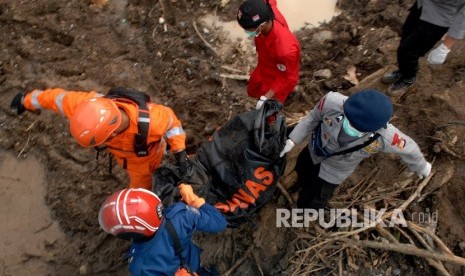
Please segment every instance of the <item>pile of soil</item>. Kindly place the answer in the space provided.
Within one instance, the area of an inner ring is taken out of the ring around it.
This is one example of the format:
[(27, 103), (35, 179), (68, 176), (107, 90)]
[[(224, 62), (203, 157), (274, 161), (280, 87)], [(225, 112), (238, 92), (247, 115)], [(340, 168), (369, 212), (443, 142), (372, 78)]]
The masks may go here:
[[(182, 121), (187, 134), (188, 152), (192, 153), (220, 126), (235, 114), (254, 108), (255, 100), (246, 97), (246, 81), (221, 78), (220, 73), (229, 73), (226, 68), (234, 68), (245, 75), (255, 65), (255, 56), (251, 44), (229, 41), (220, 28), (205, 32), (197, 17), (216, 12), (223, 20), (233, 20), (240, 0), (223, 1), (147, 0), (80, 1), (22, 1), (0, 0), (0, 147), (25, 159), (28, 155), (38, 155), (46, 166), (46, 202), (66, 237), (47, 247), (48, 255), (37, 257), (50, 268), (49, 273), (58, 275), (114, 273), (124, 275), (128, 272), (123, 258), (129, 244), (105, 234), (98, 226), (97, 213), (100, 205), (107, 196), (128, 183), (126, 174), (117, 166), (109, 173), (107, 156), (101, 156), (97, 162), (94, 150), (80, 148), (69, 135), (67, 120), (48, 112), (17, 116), (8, 106), (14, 94), (38, 88), (62, 87), (68, 90), (106, 92), (110, 87), (123, 86), (148, 92), (153, 100), (171, 107)], [(331, 21), (313, 29), (306, 28), (296, 32), (302, 48), (300, 82), (296, 95), (286, 107), (286, 111), (301, 114), (309, 110), (327, 91), (337, 91), (348, 94), (365, 85), (386, 90), (376, 77), (382, 72), (394, 68), (400, 28), (413, 1), (359, 0), (338, 2), (343, 12)], [(430, 161), (435, 157), (434, 168), (439, 171), (455, 169), (451, 180), (429, 196), (420, 207), (439, 211), (438, 234), (457, 255), (465, 256), (465, 205), (461, 199), (465, 174), (463, 159), (465, 150), (462, 139), (465, 129), (462, 121), (465, 116), (463, 92), (465, 88), (465, 52), (461, 43), (451, 52), (445, 65), (433, 67), (422, 61), (417, 84), (399, 99), (395, 99), (395, 116), (392, 122), (417, 142)], [(287, 256), (296, 250), (290, 242), (298, 231), (275, 227), (275, 208), (284, 205), (276, 198), (256, 216), (236, 229), (229, 229), (220, 235), (195, 237), (205, 249), (203, 257), (204, 262), (217, 263), (221, 271), (226, 271), (254, 244), (254, 254), (235, 270), (234, 275), (258, 275), (262, 269), (266, 275), (288, 273)], [(343, 193), (359, 176), (367, 174), (375, 163), (381, 162), (387, 184), (402, 166), (399, 160), (382, 155), (364, 162), (350, 179), (339, 188), (338, 193)], [(428, 265), (418, 266), (409, 258), (394, 258), (405, 271), (428, 273)], [(366, 79), (357, 87), (344, 77), (349, 67), (355, 67), (358, 80)], [(313, 75), (320, 69), (330, 69), (331, 78), (320, 78)], [(11, 274), (9, 264), (2, 264), (4, 274)], [(290, 156), (288, 172), (292, 170), (295, 154)], [(453, 272), (464, 273), (459, 267), (448, 267)]]

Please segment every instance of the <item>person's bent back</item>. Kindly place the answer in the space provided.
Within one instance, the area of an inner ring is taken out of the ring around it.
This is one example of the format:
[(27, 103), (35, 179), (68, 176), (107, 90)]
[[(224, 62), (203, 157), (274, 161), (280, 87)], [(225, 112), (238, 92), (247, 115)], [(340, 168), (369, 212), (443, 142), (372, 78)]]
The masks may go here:
[(200, 262), (201, 249), (192, 242), (191, 237), (196, 230), (211, 233), (216, 233), (222, 231), (226, 228), (226, 222), (222, 215), (212, 206), (206, 203), (204, 199), (195, 195), (189, 185), (181, 184), (180, 189), (183, 200), (188, 204), (176, 203), (163, 210), (163, 206), (159, 198), (152, 192), (142, 189), (125, 189), (112, 194), (103, 204), (99, 213), (99, 223), (106, 232), (118, 237), (131, 240), (132, 244), (129, 253), (129, 269), (133, 275), (175, 275), (175, 273), (188, 272), (196, 273), (201, 269)]

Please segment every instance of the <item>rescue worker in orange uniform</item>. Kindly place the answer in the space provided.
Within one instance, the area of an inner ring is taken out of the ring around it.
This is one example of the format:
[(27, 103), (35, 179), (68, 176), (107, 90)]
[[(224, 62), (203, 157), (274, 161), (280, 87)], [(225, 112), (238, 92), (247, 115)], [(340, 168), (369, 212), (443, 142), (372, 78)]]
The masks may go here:
[(258, 59), (257, 67), (251, 74), (248, 84), (247, 92), (249, 96), (259, 99), (257, 103), (258, 110), (266, 99), (275, 99), (283, 103), (292, 92), (297, 84), (299, 77), (300, 47), (296, 38), (290, 30), (286, 20), (278, 9), (276, 0), (247, 0), (240, 5), (237, 15), (237, 20), (239, 24), (249, 36), (254, 37)]
[[(187, 171), (188, 164), (185, 149), (185, 140), (186, 136), (180, 121), (169, 107), (149, 102), (146, 103), (147, 110), (143, 114), (137, 103), (122, 97), (109, 98), (97, 92), (68, 91), (61, 88), (52, 88), (54, 89), (34, 90), (29, 93), (18, 93), (12, 101), (11, 107), (17, 109), (17, 115), (27, 110), (32, 111), (43, 109), (48, 109), (65, 116), (70, 120), (70, 130), (72, 135), (79, 144), (84, 147), (100, 147), (105, 146), (129, 175), (131, 188), (139, 188), (152, 189), (152, 174), (160, 164), (168, 142), (171, 150), (175, 155), (182, 173)], [(135, 140), (140, 130), (138, 128), (141, 122), (148, 125), (146, 136), (146, 151), (143, 155), (135, 152)], [(115, 87), (115, 90), (132, 93), (135, 91)]]

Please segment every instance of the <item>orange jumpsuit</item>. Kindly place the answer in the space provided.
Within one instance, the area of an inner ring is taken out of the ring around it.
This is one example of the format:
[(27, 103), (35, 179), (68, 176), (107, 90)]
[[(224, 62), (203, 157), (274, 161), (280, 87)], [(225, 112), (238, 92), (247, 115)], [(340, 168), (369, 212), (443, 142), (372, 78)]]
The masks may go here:
[[(164, 152), (166, 148), (166, 141), (170, 146), (172, 151), (177, 152), (185, 149), (185, 140), (186, 136), (180, 121), (169, 107), (152, 103), (148, 104), (150, 116), (150, 125), (147, 139), (149, 146), (149, 154), (144, 157), (137, 157), (134, 151), (134, 138), (137, 133), (138, 107), (136, 104), (114, 100), (117, 106), (125, 111), (130, 119), (129, 127), (105, 143), (110, 153), (113, 154), (116, 160), (127, 172), (130, 178), (130, 188), (134, 188), (139, 187), (151, 190), (152, 184), (152, 174), (159, 167)], [(104, 96), (94, 91), (88, 92), (69, 91), (59, 88), (54, 89), (36, 90), (26, 95), (23, 103), (26, 109), (30, 110), (45, 109), (52, 110), (67, 117), (69, 119), (72, 115), (76, 107), (86, 98), (99, 97)]]

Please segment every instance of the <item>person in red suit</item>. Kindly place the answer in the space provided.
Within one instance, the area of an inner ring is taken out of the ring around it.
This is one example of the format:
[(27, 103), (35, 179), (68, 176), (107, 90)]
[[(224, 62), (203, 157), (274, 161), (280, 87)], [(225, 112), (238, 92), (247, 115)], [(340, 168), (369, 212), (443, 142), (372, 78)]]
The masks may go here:
[(251, 74), (248, 84), (247, 92), (249, 96), (259, 99), (257, 103), (257, 109), (260, 108), (264, 101), (268, 99), (275, 99), (283, 103), (293, 91), (298, 81), (299, 76), (300, 48), (298, 41), (289, 28), (286, 20), (278, 9), (276, 0), (247, 0), (241, 4), (237, 13), (237, 20), (239, 24), (249, 36), (253, 37), (258, 55), (258, 64)]

